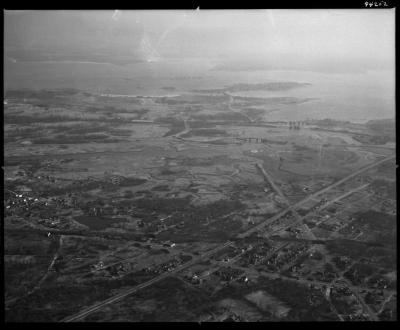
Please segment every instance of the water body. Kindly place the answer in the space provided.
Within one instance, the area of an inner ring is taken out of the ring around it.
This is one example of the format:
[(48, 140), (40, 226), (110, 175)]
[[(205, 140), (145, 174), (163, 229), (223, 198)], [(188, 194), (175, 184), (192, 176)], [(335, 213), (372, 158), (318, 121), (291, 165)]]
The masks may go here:
[(154, 96), (165, 96), (165, 86), (174, 86), (174, 94), (189, 93), (191, 90), (221, 88), (238, 83), (261, 83), (277, 81), (290, 81), (311, 83), (311, 85), (284, 91), (249, 91), (230, 94), (241, 96), (258, 97), (279, 97), (283, 96), (314, 99), (304, 103), (279, 106), (280, 111), (269, 112), (269, 120), (297, 120), (329, 118), (357, 122), (364, 122), (371, 119), (395, 118), (395, 76), (393, 71), (386, 70), (378, 71), (367, 71), (363, 73), (325, 73), (305, 71), (220, 71), (212, 70), (217, 61), (200, 59), (164, 60), (131, 64), (124, 66), (102, 63), (63, 61), (21, 62), (5, 59), (5, 89), (19, 89), (23, 88), (34, 89), (74, 88), (104, 94)]

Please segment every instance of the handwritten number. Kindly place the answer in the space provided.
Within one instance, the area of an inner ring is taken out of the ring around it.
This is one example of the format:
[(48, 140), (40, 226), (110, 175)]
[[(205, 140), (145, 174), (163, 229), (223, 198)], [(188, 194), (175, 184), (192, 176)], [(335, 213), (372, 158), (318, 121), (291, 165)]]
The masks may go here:
[(364, 3), (365, 7), (370, 7), (370, 8), (374, 6), (375, 7), (388, 7), (388, 5), (386, 1), (374, 2), (376, 1), (372, 2), (367, 1), (365, 2)]

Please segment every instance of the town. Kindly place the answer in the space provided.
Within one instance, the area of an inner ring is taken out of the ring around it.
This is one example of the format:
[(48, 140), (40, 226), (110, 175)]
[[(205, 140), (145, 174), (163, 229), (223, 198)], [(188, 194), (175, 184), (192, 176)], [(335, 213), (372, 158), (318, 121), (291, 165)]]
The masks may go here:
[(397, 194), (395, 71), (395, 9), (343, 10), (208, 10), (196, 4), (196, 10), (4, 10), (4, 94), (3, 98), (4, 140), (4, 210), (3, 214), (5, 323), (196, 322), (323, 322), (374, 322), (397, 321)]
[[(355, 140), (352, 145), (325, 142), (322, 157), (319, 144), (313, 148), (304, 144), (316, 130), (325, 134), (328, 142), (332, 130), (313, 121), (297, 123), (239, 123), (219, 120), (215, 123), (227, 133), (216, 140), (212, 129), (206, 132), (213, 137), (197, 137), (203, 133), (190, 119), (181, 129), (186, 132), (198, 132), (192, 137), (183, 137), (178, 129), (166, 139), (164, 124), (153, 123), (160, 131), (160, 138), (140, 139), (137, 147), (120, 151), (118, 164), (113, 163), (113, 150), (35, 155), (11, 154), (6, 158), (5, 204), (6, 262), (12, 280), (23, 264), (27, 271), (33, 267), (40, 278), (30, 278), (26, 272), (20, 273), (18, 282), (7, 282), (6, 305), (10, 319), (20, 317), (22, 310), (38, 304), (45, 297), (48, 304), (64, 306), (42, 314), (35, 312), (31, 317), (56, 321), (96, 320), (103, 306), (94, 302), (116, 298), (107, 314), (111, 316), (132, 292), (151, 292), (157, 301), (163, 301), (152, 288), (153, 283), (166, 284), (173, 278), (180, 280), (173, 286), (210, 293), (216, 300), (212, 304), (215, 310), (207, 317), (207, 304), (195, 315), (208, 320), (254, 320), (267, 317), (274, 319), (288, 318), (342, 320), (387, 320), (395, 317), (396, 282), (394, 229), (396, 215), (394, 158), (389, 147), (365, 145)], [(260, 292), (256, 304), (273, 299), (263, 289), (265, 285), (281, 287), (281, 292), (274, 296), (284, 312), (238, 312), (241, 302), (231, 297), (226, 288), (243, 293)], [(73, 307), (69, 302), (73, 298), (68, 294), (52, 302), (50, 291), (53, 286), (69, 289), (71, 285), (77, 289), (84, 287), (99, 288), (84, 297), (75, 297)], [(234, 126), (248, 124), (260, 137), (242, 137)], [(298, 299), (307, 304), (307, 314), (294, 316)], [(294, 298), (285, 296), (289, 284), (304, 292)], [(106, 167), (89, 169), (95, 160), (102, 159)], [(11, 99), (7, 103), (8, 112), (21, 107)], [(338, 166), (342, 158), (353, 169), (344, 171)], [(140, 155), (140, 163), (130, 163), (132, 155)], [(363, 126), (348, 126), (359, 134)], [(309, 170), (319, 175), (307, 174), (307, 166), (314, 166), (318, 168)], [(242, 158), (229, 156), (239, 152), (244, 153)], [(164, 152), (158, 145), (172, 143), (172, 147), (164, 146)], [(13, 149), (23, 152), (26, 144)], [(348, 135), (341, 128), (336, 135)], [(33, 238), (21, 241), (22, 234)], [(108, 163), (113, 164), (113, 171), (109, 171)], [(186, 149), (174, 145), (187, 144)], [(295, 128), (301, 133), (289, 133)], [(32, 258), (20, 257), (31, 253)], [(132, 289), (123, 291), (128, 284)]]

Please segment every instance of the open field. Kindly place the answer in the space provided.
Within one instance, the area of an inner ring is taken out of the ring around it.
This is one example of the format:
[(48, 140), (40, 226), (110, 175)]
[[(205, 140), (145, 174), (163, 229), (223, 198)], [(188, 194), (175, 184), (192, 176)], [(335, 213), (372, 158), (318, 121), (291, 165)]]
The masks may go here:
[[(395, 177), (394, 149), (384, 141), (358, 137), (379, 135), (386, 123), (371, 122), (367, 125), (325, 121), (307, 121), (294, 130), (287, 122), (266, 120), (270, 109), (312, 100), (287, 97), (265, 99), (231, 95), (226, 93), (257, 90), (286, 91), (311, 85), (289, 82), (276, 84), (239, 84), (221, 89), (197, 90), (182, 94), (170, 84), (163, 89), (177, 94), (164, 97), (111, 95), (73, 89), (11, 90), (6, 92), (5, 119), (5, 217), (6, 321), (47, 321), (75, 320), (94, 321), (256, 321), (337, 320), (355, 315), (366, 318), (387, 317), (394, 308), (389, 298), (396, 284), (395, 253)], [(386, 308), (381, 306), (375, 292), (382, 289)], [(325, 299), (328, 285), (332, 287), (332, 300)], [(351, 299), (344, 298), (346, 289), (352, 291)], [(366, 299), (362, 290), (370, 292)]]

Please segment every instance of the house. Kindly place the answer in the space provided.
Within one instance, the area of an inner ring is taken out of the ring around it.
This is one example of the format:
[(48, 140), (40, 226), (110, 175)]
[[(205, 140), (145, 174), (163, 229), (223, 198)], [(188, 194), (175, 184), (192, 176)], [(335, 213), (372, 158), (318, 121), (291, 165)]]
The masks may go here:
[(163, 245), (165, 247), (174, 247), (177, 245), (175, 243), (168, 241), (166, 242), (164, 242)]
[(92, 271), (96, 271), (101, 269), (105, 266), (104, 265), (103, 261), (99, 261), (98, 263), (91, 266), (92, 270)]

